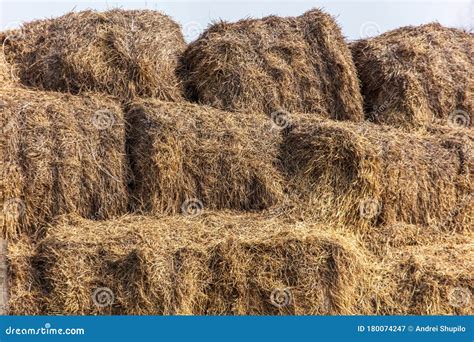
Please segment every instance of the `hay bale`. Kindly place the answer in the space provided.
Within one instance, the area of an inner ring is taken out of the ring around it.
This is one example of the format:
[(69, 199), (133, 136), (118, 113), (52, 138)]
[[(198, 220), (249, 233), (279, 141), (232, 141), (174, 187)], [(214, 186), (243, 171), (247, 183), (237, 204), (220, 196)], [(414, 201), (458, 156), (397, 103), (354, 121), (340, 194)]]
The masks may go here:
[(145, 314), (149, 315), (176, 314), (216, 314), (221, 315), (266, 314), (349, 314), (369, 312), (367, 276), (365, 255), (355, 241), (323, 226), (291, 223), (261, 215), (219, 212), (202, 215), (193, 219), (182, 216), (153, 218), (136, 216), (130, 216), (117, 220), (94, 222), (69, 216), (61, 219), (39, 246), (39, 256), (49, 288), (46, 309), (47, 314)]
[(237, 117), (233, 114), (209, 107), (186, 103), (174, 103), (155, 100), (139, 100), (133, 104), (127, 114), (127, 120), (129, 124), (128, 145), (134, 180), (132, 187), (132, 194), (135, 200), (135, 208), (140, 211), (158, 214), (183, 212), (187, 202), (191, 206), (202, 206), (206, 209), (231, 209), (254, 210), (267, 208), (279, 202), (283, 195), (281, 174), (277, 170), (279, 144), (281, 140), (280, 129), (272, 127), (273, 122), (265, 116), (243, 113)]
[(113, 101), (101, 95), (85, 95), (80, 97), (71, 95), (48, 92), (38, 92), (17, 88), (2, 88), (0, 92), (1, 109), (0, 126), (0, 157), (2, 161), (2, 167), (0, 175), (0, 227), (2, 236), (12, 238), (21, 233), (36, 233), (56, 215), (72, 212), (90, 218), (103, 219), (123, 214), (126, 209), (128, 200), (125, 177), (127, 171), (125, 155), (125, 130), (121, 108)]
[(42, 313), (41, 299), (43, 298), (39, 280), (40, 276), (35, 264), (36, 249), (32, 241), (25, 237), (15, 241), (9, 241), (8, 246), (9, 284), (9, 288), (8, 315), (38, 315)]
[(474, 111), (472, 98), (474, 93), (473, 60), (474, 34), (455, 29), (443, 27), (439, 24), (428, 24), (416, 27), (404, 27), (383, 34), (377, 37), (356, 42), (351, 47), (358, 73), (361, 80), (367, 118), (375, 122), (404, 127), (420, 126), (438, 122), (446, 125), (472, 127)]
[(181, 90), (175, 72), (179, 55), (186, 47), (179, 25), (169, 17), (159, 12), (147, 10), (123, 10), (115, 9), (101, 13), (93, 11), (72, 12), (58, 18), (34, 21), (23, 25), (17, 39), (10, 39), (4, 34), (2, 39), (8, 59), (18, 66), (18, 76), (25, 85), (47, 90), (70, 92), (75, 94), (90, 91), (98, 91), (113, 95), (123, 100), (136, 96), (155, 97), (165, 100), (177, 100), (181, 98)]
[(345, 122), (329, 122), (296, 127), (288, 133), (282, 146), (282, 159), (288, 174), (290, 185), (290, 192), (297, 195), (302, 207), (311, 215), (330, 221), (334, 220), (361, 228), (377, 225), (386, 225), (400, 222), (423, 225), (434, 225), (446, 230), (463, 230), (472, 228), (473, 212), (473, 191), (472, 174), (474, 169), (472, 149), (473, 137), (469, 131), (453, 130), (448, 134), (409, 133), (385, 126), (374, 125), (370, 123), (356, 124)]
[(359, 121), (363, 118), (362, 99), (354, 65), (348, 48), (345, 43), (339, 27), (331, 16), (319, 10), (312, 10), (299, 17), (282, 17), (271, 16), (260, 19), (247, 19), (232, 23), (221, 22), (213, 25), (203, 33), (199, 39), (189, 45), (183, 56), (183, 66), (181, 72), (188, 97), (201, 103), (232, 111), (264, 112), (268, 114), (279, 111), (319, 113), (335, 119)]
[(473, 235), (464, 243), (450, 243), (411, 247), (407, 247), (403, 249), (394, 249), (387, 256), (384, 266), (391, 281), (387, 282), (386, 294), (393, 296), (392, 305), (384, 306), (382, 314), (441, 315), (472, 315), (474, 311), (472, 296), (474, 288), (474, 271), (473, 262), (474, 258), (472, 241)]

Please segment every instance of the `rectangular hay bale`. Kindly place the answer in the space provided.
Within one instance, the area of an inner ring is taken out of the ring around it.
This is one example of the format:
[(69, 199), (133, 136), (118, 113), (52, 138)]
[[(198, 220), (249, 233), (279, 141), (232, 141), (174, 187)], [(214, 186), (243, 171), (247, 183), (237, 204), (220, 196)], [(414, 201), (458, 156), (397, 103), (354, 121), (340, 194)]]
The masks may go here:
[(272, 127), (272, 121), (262, 114), (247, 113), (235, 114), (204, 106), (188, 103), (173, 103), (154, 100), (140, 100), (134, 102), (127, 114), (129, 128), (127, 141), (133, 175), (132, 195), (137, 210), (156, 214), (185, 212), (196, 209), (223, 209), (254, 210), (265, 209), (281, 201), (283, 195), (281, 175), (277, 168), (279, 144), (281, 140), (280, 129)]
[(0, 173), (0, 231), (2, 236), (15, 238), (21, 233), (36, 234), (57, 215), (68, 213), (74, 213), (90, 218), (104, 219), (124, 214), (127, 208), (128, 196), (126, 187), (127, 163), (125, 156), (125, 127), (120, 106), (107, 97), (89, 94), (82, 97), (50, 92), (31, 91), (19, 88), (1, 88), (0, 93), (1, 108), (0, 115), (0, 157), (2, 163)]
[(403, 132), (394, 128), (367, 123), (357, 124), (346, 122), (327, 122), (296, 126), (286, 135), (282, 150), (282, 161), (289, 176), (290, 191), (298, 200), (303, 211), (322, 219), (360, 227), (378, 226), (400, 222), (421, 225), (434, 225), (446, 230), (471, 230), (474, 211), (472, 175), (474, 171), (473, 144), (474, 138), (469, 130), (452, 130), (437, 134)]
[(297, 224), (259, 215), (219, 212), (205, 214), (192, 218), (181, 216), (153, 218), (138, 216), (128, 216), (121, 219), (95, 222), (70, 216), (61, 218), (40, 244), (38, 257), (49, 289), (45, 307), (48, 314), (150, 314), (156, 315), (181, 314), (205, 315), (284, 314), (343, 314), (366, 313), (370, 311), (369, 295), (365, 293), (368, 283), (365, 256), (354, 239), (343, 236), (336, 231), (311, 224)]

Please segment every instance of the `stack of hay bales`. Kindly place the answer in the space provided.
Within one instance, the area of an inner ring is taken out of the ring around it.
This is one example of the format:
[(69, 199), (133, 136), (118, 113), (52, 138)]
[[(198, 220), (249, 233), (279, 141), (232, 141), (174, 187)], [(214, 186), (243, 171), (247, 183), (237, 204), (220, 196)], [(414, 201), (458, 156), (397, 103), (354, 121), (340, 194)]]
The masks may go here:
[[(138, 96), (156, 97), (165, 100), (177, 100), (181, 98), (181, 90), (175, 71), (179, 55), (186, 46), (179, 25), (167, 16), (155, 11), (143, 10), (126, 11), (117, 9), (101, 13), (90, 11), (70, 13), (58, 18), (31, 22), (23, 25), (20, 31), (4, 33), (2, 40), (7, 58), (17, 67), (18, 76), (23, 84), (41, 89), (68, 92), (75, 94), (89, 91), (104, 92), (123, 100)], [(15, 39), (8, 39), (12, 34), (16, 34)]]
[(375, 122), (405, 127), (413, 127), (436, 123), (454, 126), (472, 127), (474, 112), (473, 102), (474, 88), (473, 34), (461, 30), (443, 27), (439, 24), (429, 24), (416, 27), (404, 27), (383, 34), (377, 37), (356, 42), (351, 47), (358, 73), (361, 80), (367, 118)]
[[(10, 238), (10, 314), (34, 314), (434, 314), (473, 313), (470, 306), (460, 308), (451, 288), (472, 289), (469, 246), (473, 214), (472, 196), (473, 138), (471, 128), (456, 130), (441, 125), (453, 108), (473, 114), (467, 99), (472, 89), (471, 78), (460, 73), (468, 70), (465, 52), (473, 36), (432, 25), (416, 29), (403, 29), (352, 46), (364, 90), (368, 119), (401, 127), (426, 126), (421, 132), (405, 132), (396, 128), (364, 122), (362, 99), (354, 64), (337, 24), (330, 16), (316, 9), (296, 18), (268, 18), (215, 24), (186, 49), (178, 24), (158, 12), (113, 10), (103, 13), (87, 11), (26, 24), (22, 29), (1, 34), (6, 56), (0, 63), (1, 131), (0, 222), (3, 236)], [(442, 52), (432, 68), (426, 63), (426, 40)], [(445, 79), (432, 83), (447, 60), (453, 62)], [(374, 103), (393, 91), (396, 107)], [(392, 58), (406, 57), (403, 68), (392, 63)], [(448, 31), (454, 34), (448, 45), (440, 47)], [(380, 60), (379, 49), (397, 52)], [(371, 62), (377, 79), (366, 80)], [(448, 260), (454, 260), (456, 271), (447, 269)], [(452, 89), (457, 79), (466, 90)], [(426, 95), (430, 87), (436, 90), (437, 98)], [(414, 110), (420, 104), (424, 112)]]
[(2, 113), (1, 127), (2, 131), (0, 152), (3, 164), (0, 182), (0, 202), (3, 206), (0, 217), (0, 227), (3, 236), (12, 238), (23, 233), (37, 236), (44, 233), (44, 228), (55, 216), (66, 213), (75, 213), (88, 218), (105, 219), (122, 215), (128, 210), (128, 186), (129, 170), (125, 147), (125, 124), (121, 102), (126, 102), (137, 96), (151, 96), (165, 100), (178, 100), (182, 98), (180, 83), (175, 74), (179, 54), (186, 47), (179, 26), (168, 17), (158, 12), (113, 10), (102, 13), (88, 11), (67, 14), (59, 18), (37, 21), (25, 24), (20, 29), (3, 32), (0, 37), (5, 55), (1, 65), (2, 75), (13, 76), (1, 87)]
[(0, 139), (0, 154), (2, 162), (0, 177), (0, 201), (2, 208), (0, 215), (0, 227), (2, 236), (12, 238), (24, 233), (32, 235), (36, 234), (57, 215), (73, 212), (90, 218), (104, 219), (124, 214), (127, 208), (128, 195), (126, 187), (127, 163), (125, 156), (125, 126), (121, 109), (114, 101), (101, 95), (91, 94), (79, 97), (60, 93), (34, 91), (15, 87), (0, 88), (0, 98), (2, 105), (0, 129), (2, 133)]
[(168, 213), (178, 213), (192, 208), (184, 208), (188, 200), (191, 206), (204, 206), (200, 209), (226, 209), (255, 210), (264, 209), (282, 202), (283, 194), (283, 178), (278, 169), (278, 148), (281, 141), (280, 130), (272, 127), (274, 123), (266, 117), (249, 113), (234, 114), (209, 107), (186, 103), (172, 103), (148, 99), (134, 102), (127, 114), (127, 120), (129, 124), (128, 146), (132, 172), (134, 176), (132, 190), (136, 210), (155, 214)]
[[(183, 216), (170, 216), (157, 218), (130, 216), (117, 220), (94, 222), (69, 216), (61, 218), (56, 226), (40, 244), (38, 257), (51, 292), (44, 305), (49, 314), (210, 314), (226, 315), (235, 314), (347, 314), (370, 312), (371, 304), (368, 292), (369, 274), (366, 268), (369, 261), (351, 236), (342, 236), (335, 230), (312, 224), (293, 224), (257, 214), (242, 214), (220, 212), (205, 214), (194, 219)], [(103, 308), (93, 302), (103, 299)]]
[(306, 205), (305, 210), (317, 217), (368, 229), (377, 226), (399, 222), (424, 225), (440, 225), (444, 230), (461, 231), (472, 226), (473, 214), (473, 190), (472, 175), (474, 171), (473, 140), (469, 133), (461, 131), (450, 134), (427, 134), (402, 132), (394, 128), (367, 123), (360, 124), (344, 122), (323, 122), (309, 126), (294, 127), (286, 136), (282, 148), (282, 159), (290, 179), (292, 193), (297, 194)]
[(319, 10), (312, 10), (301, 16), (284, 18), (272, 16), (257, 20), (253, 19), (243, 20), (236, 23), (217, 23), (204, 32), (200, 38), (189, 45), (183, 56), (182, 74), (188, 98), (205, 104), (232, 111), (263, 112), (269, 115), (276, 112), (308, 112), (335, 119), (359, 121), (363, 119), (362, 100), (355, 69), (349, 50), (344, 41), (340, 29), (332, 17)]

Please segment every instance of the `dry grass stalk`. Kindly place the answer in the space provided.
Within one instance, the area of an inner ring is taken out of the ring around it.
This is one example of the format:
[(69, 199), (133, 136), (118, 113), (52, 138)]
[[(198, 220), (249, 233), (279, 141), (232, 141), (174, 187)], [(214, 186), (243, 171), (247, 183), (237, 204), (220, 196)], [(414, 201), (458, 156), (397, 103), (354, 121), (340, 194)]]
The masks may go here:
[(37, 315), (42, 313), (41, 301), (44, 295), (38, 285), (40, 281), (38, 271), (35, 267), (34, 261), (36, 254), (35, 245), (27, 237), (23, 237), (16, 241), (9, 241), (8, 246), (9, 282), (9, 315)]

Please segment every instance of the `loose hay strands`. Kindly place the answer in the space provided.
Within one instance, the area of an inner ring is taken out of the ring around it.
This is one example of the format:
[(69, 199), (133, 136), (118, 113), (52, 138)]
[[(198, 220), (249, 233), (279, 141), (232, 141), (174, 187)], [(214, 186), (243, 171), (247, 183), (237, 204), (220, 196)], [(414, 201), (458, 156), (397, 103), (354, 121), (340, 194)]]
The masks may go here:
[(43, 298), (43, 294), (39, 285), (39, 275), (38, 271), (35, 267), (34, 261), (36, 254), (35, 246), (28, 238), (24, 237), (16, 241), (10, 241), (8, 245), (9, 285), (9, 301), (8, 306), (9, 308), (8, 315), (37, 315), (42, 313), (41, 302), (41, 298)]
[(319, 10), (312, 10), (297, 18), (290, 17), (284, 18), (272, 16), (261, 19), (248, 19), (233, 23), (220, 22), (213, 25), (196, 41), (189, 45), (183, 56), (182, 73), (188, 97), (201, 103), (232, 111), (244, 111), (272, 113), (282, 111), (319, 113), (335, 119), (359, 121), (363, 119), (362, 102), (357, 76), (348, 47), (346, 46), (339, 27), (331, 16)]
[(6, 58), (3, 52), (4, 51), (0, 51), (0, 87), (4, 87), (12, 83), (12, 69), (10, 65), (6, 60)]
[(125, 130), (121, 108), (114, 102), (102, 96), (92, 95), (77, 96), (48, 92), (36, 92), (18, 88), (2, 88), (0, 92), (0, 99), (2, 103), (0, 129), (2, 133), (0, 139), (0, 155), (2, 162), (0, 185), (0, 224), (2, 236), (12, 238), (23, 232), (33, 234), (57, 215), (72, 212), (90, 218), (107, 218), (123, 214), (126, 209), (128, 200), (125, 176), (127, 171), (125, 155)]
[(156, 11), (140, 10), (125, 11), (116, 9), (101, 13), (89, 11), (70, 13), (55, 19), (41, 20), (25, 24), (16, 39), (8, 39), (8, 34), (4, 34), (2, 39), (8, 59), (18, 66), (18, 76), (24, 84), (42, 89), (78, 93), (90, 91), (104, 92), (125, 100), (135, 96), (151, 96), (166, 100), (179, 100), (182, 92), (175, 71), (178, 61), (178, 55), (185, 49), (185, 43), (179, 26), (169, 17)]
[[(354, 240), (318, 225), (293, 224), (262, 216), (221, 212), (205, 214), (192, 219), (182, 216), (154, 218), (131, 216), (116, 220), (94, 222), (69, 216), (61, 218), (56, 226), (48, 231), (48, 235), (39, 245), (39, 257), (47, 289), (46, 306), (48, 314), (210, 314), (228, 315), (257, 314), (348, 314), (368, 312), (370, 307), (368, 294), (361, 292), (367, 289), (366, 257)], [(102, 296), (93, 297), (102, 290)]]
[(391, 295), (394, 299), (389, 304), (381, 306), (382, 314), (444, 315), (472, 315), (474, 311), (472, 296), (474, 288), (474, 253), (472, 233), (463, 243), (447, 243), (393, 249), (384, 260), (384, 271), (390, 280), (385, 283), (386, 287), (387, 299)]
[(362, 85), (367, 117), (374, 122), (406, 127), (425, 125), (435, 122), (453, 126), (473, 127), (474, 67), (473, 56), (474, 42), (474, 35), (457, 29), (446, 28), (438, 24), (428, 24), (416, 27), (404, 27), (383, 34), (377, 37), (352, 43), (351, 48)]
[(252, 210), (263, 209), (278, 203), (283, 196), (282, 177), (277, 169), (279, 144), (281, 140), (280, 127), (273, 127), (274, 123), (264, 115), (260, 115), (242, 113), (238, 116), (209, 107), (186, 103), (173, 103), (154, 100), (140, 100), (133, 104), (127, 115), (127, 120), (129, 124), (128, 145), (134, 179), (132, 194), (136, 201), (136, 209), (146, 212), (157, 213), (175, 213), (190, 210), (194, 206), (209, 209), (233, 209)]
[(368, 123), (354, 124), (347, 122), (322, 122), (324, 123), (296, 127), (286, 136), (282, 151), (282, 160), (289, 174), (291, 192), (298, 194), (306, 211), (318, 217), (360, 227), (389, 224), (400, 222), (423, 225), (435, 225), (446, 230), (458, 230), (471, 229), (473, 216), (473, 201), (472, 174), (473, 170), (472, 137), (467, 130), (454, 130), (445, 134), (407, 133), (388, 127)]

